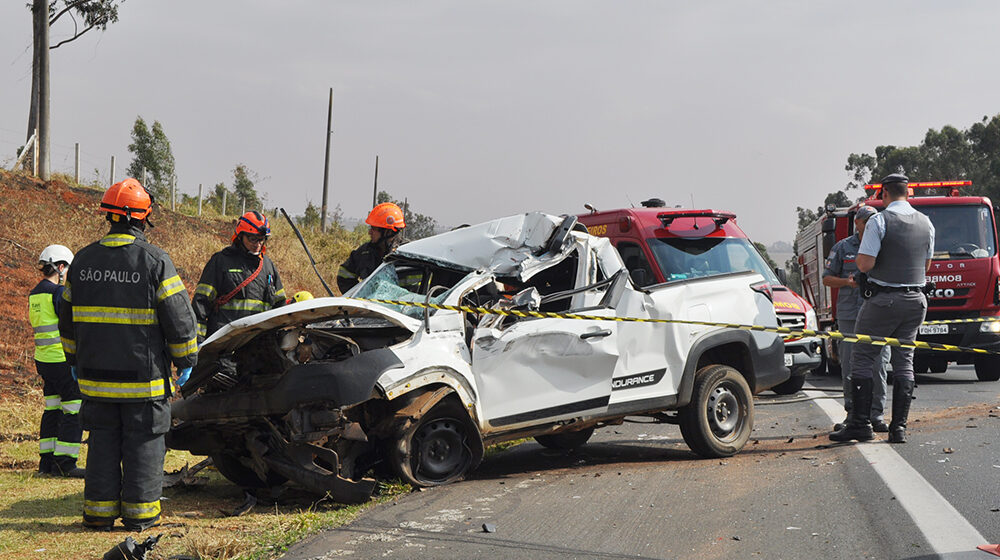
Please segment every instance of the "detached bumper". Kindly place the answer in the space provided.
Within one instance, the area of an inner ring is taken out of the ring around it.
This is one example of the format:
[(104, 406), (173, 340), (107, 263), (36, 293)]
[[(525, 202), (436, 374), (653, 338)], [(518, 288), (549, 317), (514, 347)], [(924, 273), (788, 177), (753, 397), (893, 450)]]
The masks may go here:
[(819, 366), (822, 359), (820, 352), (822, 341), (818, 338), (813, 337), (799, 339), (785, 343), (784, 360), (785, 366), (789, 368), (793, 377), (798, 376), (804, 376), (809, 371)]

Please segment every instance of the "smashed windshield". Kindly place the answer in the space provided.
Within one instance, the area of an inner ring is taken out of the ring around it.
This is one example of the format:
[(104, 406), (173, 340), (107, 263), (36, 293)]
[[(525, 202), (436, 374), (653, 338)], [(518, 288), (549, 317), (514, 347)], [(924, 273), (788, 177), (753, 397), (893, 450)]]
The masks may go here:
[(654, 254), (655, 259), (667, 281), (672, 281), (746, 271), (759, 272), (768, 282), (776, 284), (780, 283), (775, 275), (750, 241), (744, 238), (727, 238), (717, 237), (685, 238), (652, 238), (647, 241)]
[(929, 217), (935, 228), (935, 236), (934, 259), (983, 258), (996, 254), (996, 241), (994, 235), (993, 220), (989, 208), (984, 205), (949, 205), (945, 206), (920, 206), (916, 208)]
[[(434, 284), (432, 271), (423, 266), (397, 261), (384, 264), (360, 284), (348, 292), (345, 296), (361, 299), (374, 299), (422, 302), (427, 302), (426, 292), (429, 288), (434, 295), (429, 299), (429, 303), (442, 303), (450, 293), (454, 285), (453, 274), (445, 286)], [(422, 318), (424, 310), (419, 307), (384, 304), (394, 310), (414, 318)]]

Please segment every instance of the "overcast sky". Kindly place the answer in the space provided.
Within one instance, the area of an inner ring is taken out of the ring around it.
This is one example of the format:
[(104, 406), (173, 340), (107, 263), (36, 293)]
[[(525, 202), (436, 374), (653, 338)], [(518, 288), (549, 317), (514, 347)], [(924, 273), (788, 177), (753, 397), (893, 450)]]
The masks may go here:
[[(951, 124), (962, 128), (1000, 111), (1000, 76), (995, 59), (1000, 51), (1000, 2), (829, 2), (511, 1), (127, 0), (121, 7), (120, 22), (51, 52), (53, 171), (72, 171), (74, 142), (82, 144), (84, 178), (108, 177), (111, 155), (116, 156), (119, 179), (130, 161), (129, 134), (136, 116), (161, 122), (174, 150), (180, 191), (195, 194), (198, 184), (232, 183), (232, 168), (241, 161), (265, 179), (257, 185), (270, 203), (300, 214), (308, 201), (321, 202), (328, 92), (335, 89), (329, 206), (341, 206), (345, 215), (363, 217), (371, 205), (374, 161), (379, 156), (379, 187), (447, 226), (533, 210), (577, 214), (586, 201), (602, 209), (626, 206), (656, 195), (674, 204), (732, 210), (751, 238), (767, 243), (794, 238), (796, 206), (815, 207), (850, 179), (843, 169), (849, 152), (871, 152), (880, 144), (917, 145), (928, 128)], [(24, 0), (0, 0), (0, 164), (9, 165), (24, 139), (30, 84), (31, 21)], [(53, 44), (72, 31), (66, 17), (53, 30)]]

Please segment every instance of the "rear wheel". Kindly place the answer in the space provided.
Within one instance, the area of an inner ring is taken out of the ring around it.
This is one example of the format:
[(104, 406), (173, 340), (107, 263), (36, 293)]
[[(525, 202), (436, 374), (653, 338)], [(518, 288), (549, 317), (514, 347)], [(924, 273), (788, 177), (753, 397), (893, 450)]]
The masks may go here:
[(264, 479), (260, 478), (255, 471), (244, 463), (239, 456), (228, 454), (216, 454), (211, 456), (214, 465), (221, 474), (236, 485), (247, 488), (271, 488), (282, 484), (288, 480), (278, 473), (268, 470)]
[(995, 381), (1000, 380), (1000, 356), (992, 355), (987, 356), (978, 356), (975, 358), (974, 365), (977, 377), (981, 381)]
[(740, 451), (747, 441), (752, 431), (754, 414), (751, 392), (747, 383), (739, 371), (727, 365), (709, 365), (696, 372), (691, 402), (679, 411), (679, 420), (681, 432), (686, 443), (696, 454), (709, 458), (730, 456)]
[(533, 437), (537, 442), (544, 447), (551, 449), (564, 450), (574, 449), (583, 445), (587, 442), (596, 430), (592, 427), (585, 429), (576, 431), (545, 435), (540, 435)]

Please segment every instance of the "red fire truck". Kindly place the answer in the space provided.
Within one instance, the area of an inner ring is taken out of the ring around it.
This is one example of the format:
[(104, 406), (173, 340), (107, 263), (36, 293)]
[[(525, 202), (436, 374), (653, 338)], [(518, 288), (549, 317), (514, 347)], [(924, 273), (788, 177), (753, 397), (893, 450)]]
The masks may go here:
[[(919, 340), (995, 350), (1000, 350), (1000, 264), (995, 208), (988, 197), (962, 195), (958, 188), (971, 186), (971, 181), (910, 182), (910, 204), (930, 218), (936, 230), (933, 261), (926, 278), (937, 286), (929, 298), (926, 321), (996, 317), (996, 321), (920, 325)], [(867, 200), (849, 207), (830, 207), (813, 223), (802, 229), (796, 239), (804, 295), (814, 307), (821, 329), (835, 328), (837, 290), (822, 285), (822, 276), (826, 258), (835, 242), (854, 234), (854, 214), (862, 203), (882, 211), (881, 184), (865, 185)], [(949, 363), (974, 364), (978, 380), (987, 381), (1000, 380), (1000, 356), (917, 350), (914, 361), (915, 373), (944, 373)], [(828, 338), (823, 349), (823, 362), (817, 369), (825, 367), (831, 374), (839, 375), (841, 366), (837, 360), (835, 347)]]

